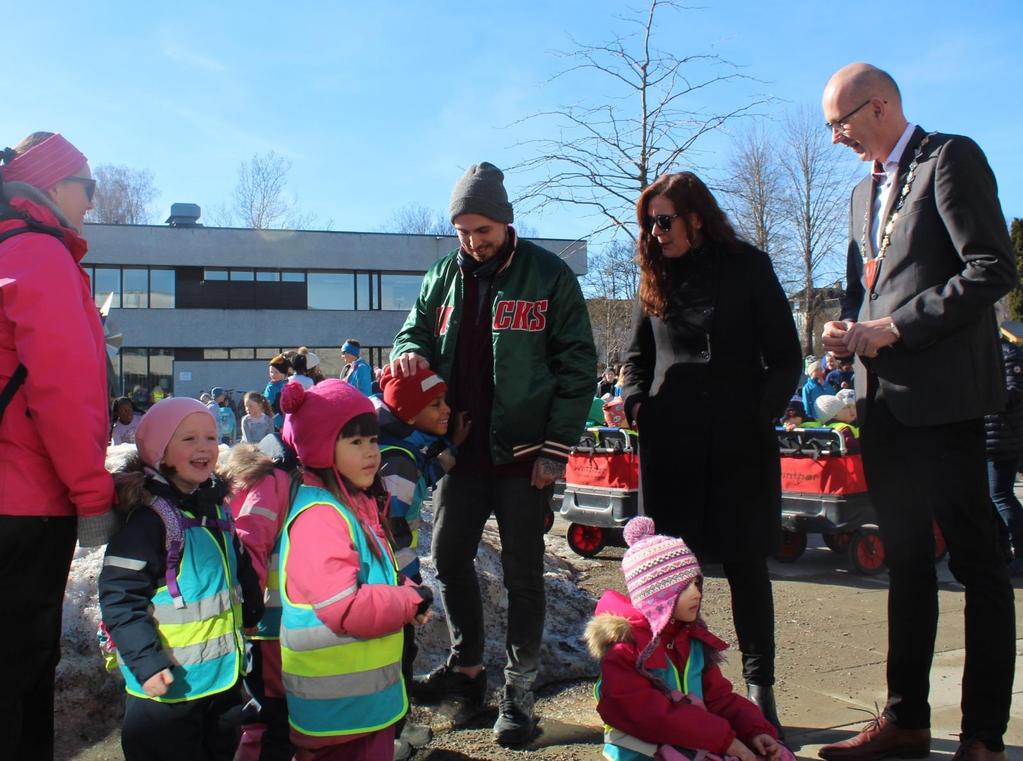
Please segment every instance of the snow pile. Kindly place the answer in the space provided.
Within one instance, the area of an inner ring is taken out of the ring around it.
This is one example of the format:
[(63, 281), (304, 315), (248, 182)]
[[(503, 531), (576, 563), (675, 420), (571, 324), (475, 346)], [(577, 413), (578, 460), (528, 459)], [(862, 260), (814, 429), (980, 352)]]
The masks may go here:
[[(96, 633), (100, 618), (96, 584), (102, 563), (104, 549), (77, 548), (64, 601), (63, 657), (57, 671), (56, 720), (60, 734), (86, 742), (106, 736), (120, 721), (123, 710), (123, 686), (119, 675), (106, 672), (98, 649)], [(594, 606), (594, 599), (574, 583), (586, 561), (559, 556), (549, 548), (545, 558), (547, 612), (538, 686), (570, 679), (596, 676), (596, 668), (580, 637)], [(505, 641), (507, 598), (502, 582), (499, 534), (493, 521), (486, 526), (477, 559), (486, 625), (485, 662), (493, 680), (500, 682), (506, 658)], [(423, 581), (433, 587), (437, 600), (432, 621), (416, 631), (419, 654), (415, 670), (423, 673), (446, 659), (449, 649), (449, 637), (432, 561), (424, 556), (422, 565)], [(425, 556), (429, 551), (432, 517), (429, 506), (424, 506), (420, 551)]]

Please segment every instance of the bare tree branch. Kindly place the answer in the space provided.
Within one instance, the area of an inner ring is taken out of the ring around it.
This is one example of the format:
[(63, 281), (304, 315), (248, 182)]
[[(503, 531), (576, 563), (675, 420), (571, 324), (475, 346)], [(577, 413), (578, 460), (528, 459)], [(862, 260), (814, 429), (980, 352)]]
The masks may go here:
[(534, 151), (534, 155), (509, 170), (541, 172), (545, 175), (526, 186), (514, 203), (524, 211), (541, 210), (548, 206), (569, 204), (584, 208), (596, 220), (595, 229), (625, 233), (634, 239), (633, 209), (639, 194), (659, 175), (677, 168), (697, 140), (733, 119), (748, 116), (771, 99), (762, 96), (714, 113), (692, 104), (692, 96), (702, 90), (752, 78), (718, 55), (701, 53), (683, 55), (658, 49), (654, 39), (659, 27), (658, 14), (665, 10), (684, 11), (688, 7), (668, 0), (650, 0), (642, 13), (622, 20), (636, 29), (628, 34), (615, 34), (610, 41), (599, 45), (573, 41), (574, 49), (556, 53), (572, 63), (549, 79), (590, 77), (604, 85), (600, 104), (567, 104), (528, 115), (514, 124), (537, 121), (549, 123), (555, 136), (520, 142)]
[(148, 170), (139, 170), (117, 165), (103, 165), (95, 168), (94, 175), (97, 182), (96, 190), (93, 200), (93, 207), (88, 213), (86, 219), (90, 222), (110, 224), (146, 224), (152, 222), (154, 217), (152, 203), (159, 194), (153, 184), (153, 174)]
[(239, 169), (238, 181), (227, 208), (222, 207), (210, 216), (223, 226), (235, 224), (254, 229), (302, 229), (311, 227), (315, 222), (315, 216), (299, 212), (297, 198), (286, 194), (287, 176), (292, 166), (291, 161), (271, 151), (262, 155), (255, 155), (247, 162), (243, 162)]

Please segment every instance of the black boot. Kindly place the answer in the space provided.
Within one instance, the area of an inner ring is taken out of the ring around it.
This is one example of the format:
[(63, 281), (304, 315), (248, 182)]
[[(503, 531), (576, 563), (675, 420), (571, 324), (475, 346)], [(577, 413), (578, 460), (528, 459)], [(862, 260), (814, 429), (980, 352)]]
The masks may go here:
[(768, 722), (774, 726), (777, 731), (779, 741), (784, 742), (785, 738), (783, 729), (778, 718), (773, 688), (774, 687), (751, 684), (748, 687), (748, 699), (756, 705), (761, 711)]

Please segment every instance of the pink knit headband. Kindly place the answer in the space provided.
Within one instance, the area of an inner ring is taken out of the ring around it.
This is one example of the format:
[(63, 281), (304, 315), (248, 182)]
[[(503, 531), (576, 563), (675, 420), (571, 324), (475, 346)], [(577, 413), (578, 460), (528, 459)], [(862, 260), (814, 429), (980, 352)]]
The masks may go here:
[(61, 181), (73, 175), (87, 163), (87, 158), (60, 134), (55, 134), (28, 150), (0, 169), (4, 182), (25, 182), (45, 192), (52, 188)]

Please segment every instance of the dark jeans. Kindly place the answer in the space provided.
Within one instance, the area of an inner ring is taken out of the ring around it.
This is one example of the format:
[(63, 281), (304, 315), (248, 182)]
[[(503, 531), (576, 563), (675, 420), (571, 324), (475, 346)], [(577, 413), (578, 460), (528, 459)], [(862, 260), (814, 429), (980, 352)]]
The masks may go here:
[(1003, 548), (1008, 559), (1013, 558), (1008, 546), (1010, 542), (1016, 558), (1023, 558), (1023, 507), (1015, 494), (1015, 482), (1020, 461), (1020, 457), (1009, 457), (988, 461), (988, 482), (991, 499), (1001, 519), (1000, 532), (1003, 539)]
[(0, 694), (0, 758), (15, 761), (46, 761), (53, 758), (53, 722), (55, 669), (59, 661), (63, 597), (76, 541), (76, 518), (69, 517), (0, 516), (0, 599), (13, 619), (0, 626), (0, 648), (4, 661)]
[(948, 545), (950, 571), (965, 588), (965, 632), (966, 654), (962, 684), (963, 736), (980, 738), (990, 746), (998, 746), (1007, 726), (1014, 670), (1015, 638), (1014, 600), (1006, 565), (998, 550), (996, 527), (986, 481), (983, 421), (979, 419), (934, 426), (910, 427), (898, 422), (882, 399), (869, 401), (861, 438), (866, 478), (879, 521), (890, 577), (888, 608), (888, 713), (901, 728), (927, 728), (930, 722), (929, 675), (937, 629), (938, 603), (932, 520), (936, 519)]
[(239, 694), (237, 686), (228, 691), (199, 699), (177, 703), (161, 703), (128, 695), (126, 699), (124, 720), (122, 730), (122, 748), (126, 761), (232, 761), (239, 742), (239, 727), (240, 715)]
[(503, 581), (508, 594), (505, 682), (530, 690), (537, 675), (544, 622), (545, 602), (543, 568), (544, 546), (544, 520), (552, 488), (538, 490), (531, 486), (528, 476), (495, 477), (452, 473), (441, 479), (434, 493), (434, 527), (432, 552), (447, 618), (452, 647), (449, 663), (456, 666), (474, 666), (483, 663), (485, 634), (481, 593), (474, 563), (484, 526), (491, 513), (495, 515), (500, 533)]
[(773, 595), (766, 558), (741, 562), (729, 562), (722, 565), (730, 587), (733, 620), (742, 657), (744, 679), (748, 685), (772, 686), (775, 680), (774, 669), (775, 651)]

